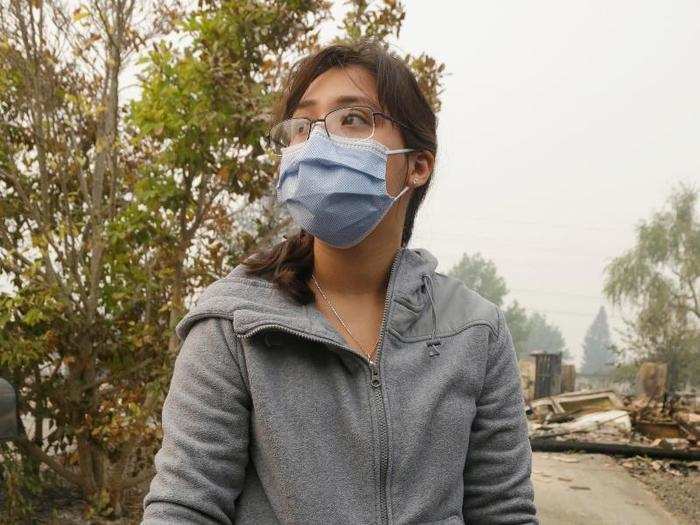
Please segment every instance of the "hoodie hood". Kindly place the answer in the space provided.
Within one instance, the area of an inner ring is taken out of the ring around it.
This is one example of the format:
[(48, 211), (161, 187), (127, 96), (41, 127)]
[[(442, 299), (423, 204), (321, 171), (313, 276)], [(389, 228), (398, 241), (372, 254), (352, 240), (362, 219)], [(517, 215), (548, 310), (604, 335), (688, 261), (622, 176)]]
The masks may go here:
[[(281, 326), (290, 331), (332, 342), (343, 347), (348, 347), (346, 342), (313, 303), (302, 305), (290, 298), (274, 283), (262, 277), (247, 274), (244, 266), (240, 263), (225, 277), (214, 282), (205, 289), (195, 305), (177, 325), (176, 332), (180, 339), (184, 340), (190, 329), (197, 320), (209, 317), (217, 317), (232, 320), (234, 332), (242, 337), (266, 326)], [(391, 326), (392, 330), (400, 332), (416, 322), (428, 306), (432, 308), (432, 335), (438, 328), (434, 299), (433, 278), (438, 261), (434, 255), (424, 248), (401, 247), (396, 251), (387, 291), (388, 308), (387, 315), (391, 318), (392, 304), (397, 302), (402, 313)]]

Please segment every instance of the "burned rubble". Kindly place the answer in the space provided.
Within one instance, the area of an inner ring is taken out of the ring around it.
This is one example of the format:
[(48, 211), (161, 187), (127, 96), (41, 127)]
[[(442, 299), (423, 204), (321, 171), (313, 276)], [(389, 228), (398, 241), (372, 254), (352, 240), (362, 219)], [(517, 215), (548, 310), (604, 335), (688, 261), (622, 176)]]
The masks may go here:
[[(621, 394), (614, 388), (595, 389), (561, 392), (561, 379), (555, 378), (562, 368), (556, 363), (556, 354), (537, 354), (534, 367), (531, 363), (521, 363), (530, 441), (533, 450), (553, 452), (568, 450), (626, 456), (628, 464), (638, 468), (649, 468), (683, 472), (697, 468), (700, 461), (700, 413), (697, 392), (668, 392), (666, 388), (666, 365), (657, 363), (645, 363), (640, 369), (637, 379), (637, 392), (633, 394)], [(546, 371), (543, 378), (537, 376), (538, 366)], [(679, 460), (683, 462), (684, 467), (678, 467)], [(548, 388), (550, 395), (542, 395)], [(560, 391), (554, 394), (550, 390)]]

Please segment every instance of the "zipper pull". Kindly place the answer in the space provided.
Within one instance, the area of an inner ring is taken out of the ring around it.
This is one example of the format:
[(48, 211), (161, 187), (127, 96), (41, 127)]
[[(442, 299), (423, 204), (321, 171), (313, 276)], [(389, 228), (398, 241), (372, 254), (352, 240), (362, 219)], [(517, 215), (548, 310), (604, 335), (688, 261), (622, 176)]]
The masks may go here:
[(371, 383), (373, 387), (377, 388), (381, 386), (380, 378), (379, 373), (378, 367), (373, 363), (370, 364), (372, 374)]
[(438, 355), (440, 355), (440, 353), (437, 348), (439, 346), (442, 344), (441, 340), (437, 338), (432, 338), (426, 342), (426, 345), (429, 350), (429, 355), (430, 357), (434, 357)]

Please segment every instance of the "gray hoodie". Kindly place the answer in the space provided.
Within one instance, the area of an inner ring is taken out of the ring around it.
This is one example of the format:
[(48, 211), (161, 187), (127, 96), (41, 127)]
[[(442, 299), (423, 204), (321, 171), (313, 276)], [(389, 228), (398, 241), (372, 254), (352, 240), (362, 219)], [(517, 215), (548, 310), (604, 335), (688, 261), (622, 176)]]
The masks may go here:
[(501, 309), (454, 278), (435, 271), (437, 260), (428, 250), (400, 247), (393, 261), (386, 298), (376, 367), (351, 347), (313, 304), (298, 305), (267, 279), (246, 275), (242, 264), (206, 289), (195, 306), (177, 325), (177, 334), (183, 342), (162, 411), (163, 443), (155, 458), (156, 473), (143, 502), (143, 524), (213, 523), (270, 524), (538, 524), (531, 480), (531, 454), (518, 369), (512, 338)]

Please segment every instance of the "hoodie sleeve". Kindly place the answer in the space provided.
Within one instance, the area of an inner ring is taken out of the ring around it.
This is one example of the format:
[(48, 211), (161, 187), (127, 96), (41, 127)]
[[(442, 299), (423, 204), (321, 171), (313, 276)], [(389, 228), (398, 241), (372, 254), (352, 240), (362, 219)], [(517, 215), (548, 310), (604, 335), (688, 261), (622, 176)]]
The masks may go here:
[(238, 359), (238, 342), (229, 321), (215, 318), (208, 318), (195, 323), (187, 335), (175, 362), (169, 390), (162, 409), (163, 440), (161, 448), (154, 458), (156, 473), (142, 504), (144, 511), (142, 525), (189, 524), (233, 524), (234, 503), (242, 489), (248, 457), (250, 400)]
[(531, 480), (532, 453), (529, 440), (519, 368), (511, 334), (501, 309), (497, 307), (498, 335), (488, 355), (484, 382), (476, 407), (476, 414), (472, 424), (464, 476), (463, 516), (467, 523), (490, 524), (539, 524), (534, 503), (534, 492)]

